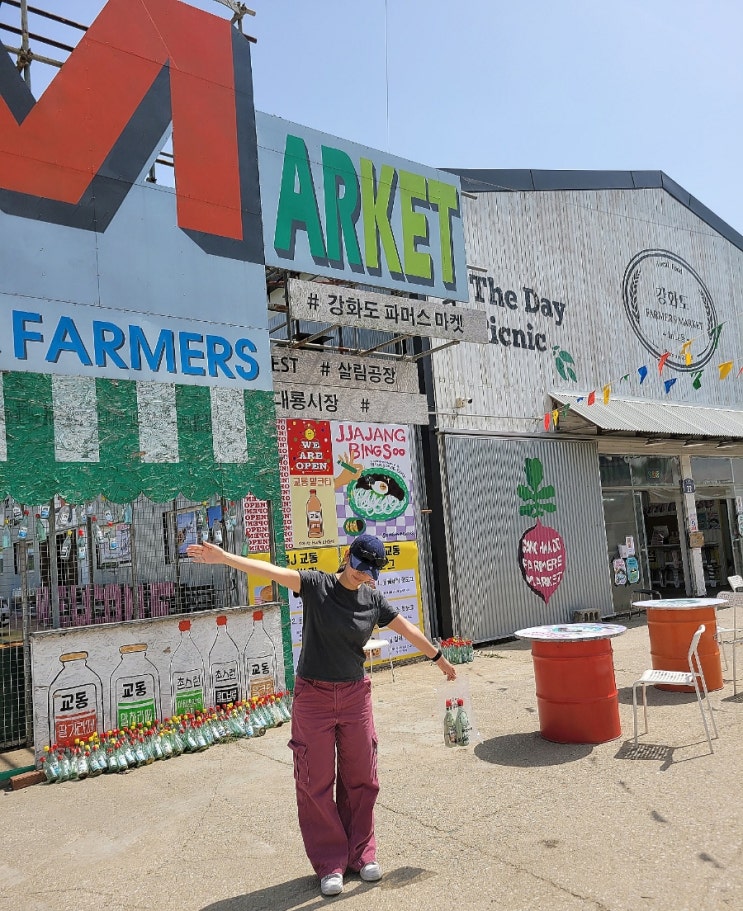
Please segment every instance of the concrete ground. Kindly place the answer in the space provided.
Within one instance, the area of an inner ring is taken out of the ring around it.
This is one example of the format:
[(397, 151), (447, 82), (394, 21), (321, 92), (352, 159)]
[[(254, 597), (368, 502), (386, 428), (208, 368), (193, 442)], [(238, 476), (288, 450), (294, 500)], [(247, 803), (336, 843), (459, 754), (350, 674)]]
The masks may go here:
[[(478, 736), (467, 748), (445, 748), (438, 702), (444, 677), (426, 661), (411, 664), (374, 671), (373, 691), (380, 744), (377, 831), (383, 881), (372, 885), (349, 876), (344, 894), (324, 900), (306, 859), (297, 827), (287, 727), (270, 730), (263, 738), (234, 742), (122, 774), (0, 793), (0, 911), (101, 911), (291, 911), (340, 904), (347, 911), (427, 911), (453, 908), (501, 911), (723, 911), (743, 908), (743, 827), (740, 796), (743, 777), (743, 702), (735, 701), (728, 671), (724, 688), (710, 697), (720, 733), (710, 756), (694, 694), (649, 691), (650, 730), (639, 753), (632, 748), (631, 684), (650, 663), (648, 633), (644, 619), (633, 619), (626, 634), (612, 641), (623, 731), (620, 739), (596, 746), (551, 744), (540, 737), (530, 645), (516, 641), (478, 650), (475, 661), (459, 670), (470, 691)], [(28, 765), (28, 753), (0, 754), (0, 771), (10, 763)]]

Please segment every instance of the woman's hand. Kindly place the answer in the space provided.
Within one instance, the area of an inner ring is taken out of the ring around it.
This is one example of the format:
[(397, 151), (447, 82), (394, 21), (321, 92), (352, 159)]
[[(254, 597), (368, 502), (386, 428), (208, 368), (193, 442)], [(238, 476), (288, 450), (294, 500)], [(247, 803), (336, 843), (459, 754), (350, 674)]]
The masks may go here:
[(225, 562), (224, 552), (221, 547), (207, 542), (200, 544), (193, 544), (188, 546), (187, 551), (187, 556), (199, 563), (214, 564), (219, 564)]
[(436, 666), (442, 671), (448, 680), (455, 680), (457, 676), (455, 667), (443, 656), (439, 660), (435, 662)]

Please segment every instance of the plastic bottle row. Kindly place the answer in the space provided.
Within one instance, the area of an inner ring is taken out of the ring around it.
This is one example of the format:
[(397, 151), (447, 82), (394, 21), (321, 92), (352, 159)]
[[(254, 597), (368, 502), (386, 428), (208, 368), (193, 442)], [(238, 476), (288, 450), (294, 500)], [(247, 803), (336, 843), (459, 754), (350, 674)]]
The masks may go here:
[(262, 736), (268, 728), (280, 726), (291, 719), (292, 694), (289, 691), (217, 707), (208, 711), (173, 717), (159, 721), (148, 727), (140, 724), (128, 728), (111, 730), (102, 735), (96, 733), (85, 741), (76, 740), (74, 746), (61, 748), (56, 745), (47, 746), (38, 763), (48, 783), (70, 780), (82, 780), (105, 773), (126, 771), (186, 753), (203, 751), (215, 744), (251, 737)]
[(440, 646), (441, 650), (446, 658), (453, 664), (460, 664), (472, 662), (474, 659), (474, 651), (473, 640), (459, 637), (453, 637), (441, 641)]

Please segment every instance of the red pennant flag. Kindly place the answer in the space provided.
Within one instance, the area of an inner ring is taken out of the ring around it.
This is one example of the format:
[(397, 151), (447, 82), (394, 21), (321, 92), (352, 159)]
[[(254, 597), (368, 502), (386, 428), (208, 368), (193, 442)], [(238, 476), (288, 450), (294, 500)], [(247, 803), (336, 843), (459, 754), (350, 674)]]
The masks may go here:
[(595, 390), (590, 392), (587, 398), (587, 403), (589, 406), (594, 404), (595, 402)]
[(659, 360), (658, 367), (659, 374), (661, 374), (665, 365), (667, 361), (670, 356), (670, 352), (666, 351), (661, 356)]
[(543, 423), (545, 431), (549, 431), (550, 427), (551, 415), (548, 411), (544, 416)]

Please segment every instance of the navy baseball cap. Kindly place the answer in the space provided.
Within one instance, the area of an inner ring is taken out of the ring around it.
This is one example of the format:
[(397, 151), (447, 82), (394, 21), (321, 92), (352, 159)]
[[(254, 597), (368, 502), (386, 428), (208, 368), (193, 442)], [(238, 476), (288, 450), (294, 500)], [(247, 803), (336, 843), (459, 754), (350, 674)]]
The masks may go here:
[(362, 534), (353, 541), (349, 549), (349, 560), (353, 569), (370, 575), (376, 581), (379, 577), (380, 571), (388, 562), (383, 542), (373, 535)]

